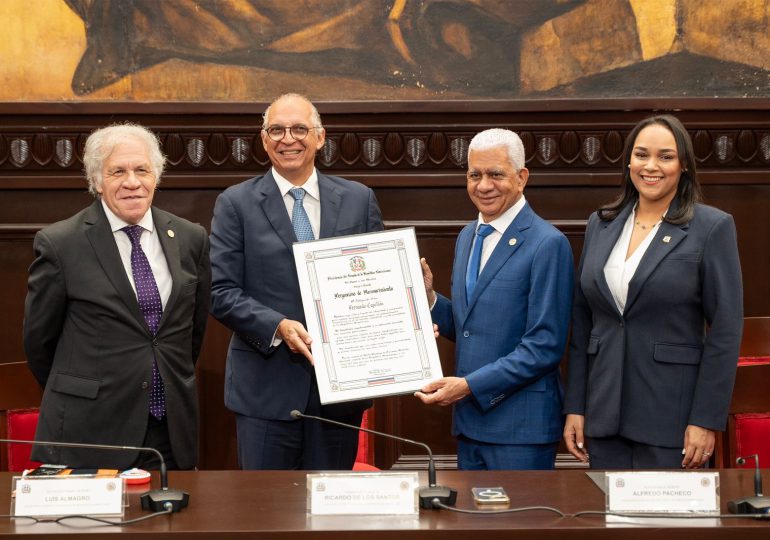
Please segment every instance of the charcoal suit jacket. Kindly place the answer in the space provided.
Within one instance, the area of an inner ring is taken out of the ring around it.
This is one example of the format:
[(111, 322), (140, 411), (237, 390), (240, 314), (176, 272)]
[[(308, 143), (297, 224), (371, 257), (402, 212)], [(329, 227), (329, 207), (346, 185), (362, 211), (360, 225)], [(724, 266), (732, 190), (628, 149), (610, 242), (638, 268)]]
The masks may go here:
[[(173, 454), (179, 468), (193, 468), (197, 462), (198, 434), (198, 405), (195, 370), (208, 316), (210, 277), (208, 240), (205, 228), (154, 207), (150, 210), (172, 279), (172, 288), (155, 336), (150, 332), (130, 283), (100, 198), (74, 216), (39, 231), (34, 240), (35, 259), (30, 268), (24, 320), (24, 345), (29, 367), (44, 390), (36, 439), (67, 442), (141, 446), (147, 429), (154, 357), (165, 385), (167, 423)], [(32, 458), (47, 463), (59, 463), (77, 467), (105, 467), (128, 468), (139, 456), (133, 451), (112, 452), (36, 446)]]

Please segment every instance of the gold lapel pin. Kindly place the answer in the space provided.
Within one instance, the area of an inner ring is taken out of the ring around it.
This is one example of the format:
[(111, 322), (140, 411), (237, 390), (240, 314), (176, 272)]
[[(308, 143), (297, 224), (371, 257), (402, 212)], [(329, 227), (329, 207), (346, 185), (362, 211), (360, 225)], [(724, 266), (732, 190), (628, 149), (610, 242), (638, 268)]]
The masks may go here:
[(173, 230), (167, 230), (167, 233), (170, 238), (174, 238), (175, 234)]
[(667, 235), (662, 238), (663, 243), (669, 243), (671, 241), (671, 237)]
[(511, 238), (509, 241), (509, 245), (511, 246), (515, 246), (517, 242), (517, 239), (515, 238)]

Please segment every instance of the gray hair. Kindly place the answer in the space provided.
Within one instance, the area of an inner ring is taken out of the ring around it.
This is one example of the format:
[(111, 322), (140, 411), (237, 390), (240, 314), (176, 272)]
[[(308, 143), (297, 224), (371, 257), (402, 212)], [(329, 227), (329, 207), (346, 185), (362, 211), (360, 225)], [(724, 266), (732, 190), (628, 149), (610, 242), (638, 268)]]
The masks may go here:
[(290, 98), (297, 98), (305, 101), (311, 106), (311, 121), (313, 125), (312, 127), (319, 128), (323, 128), (320, 115), (314, 104), (304, 95), (296, 93), (286, 93), (281, 95), (272, 101), (264, 112), (263, 116), (262, 129), (265, 130), (269, 127), (268, 122), (269, 115), (272, 107), (275, 103), (283, 99)]
[(98, 129), (90, 134), (85, 144), (83, 160), (89, 191), (94, 196), (98, 195), (97, 188), (101, 187), (104, 163), (117, 145), (128, 140), (136, 140), (144, 144), (147, 149), (151, 167), (156, 180), (156, 185), (159, 184), (164, 168), (166, 159), (160, 148), (160, 143), (156, 135), (148, 129), (138, 124), (128, 123), (116, 124)]
[(509, 159), (511, 163), (517, 171), (525, 168), (525, 153), (523, 144), (519, 136), (514, 132), (510, 130), (498, 128), (493, 128), (478, 133), (472, 139), (468, 148), (468, 153), (474, 150), (478, 150), (482, 151), (500, 147), (505, 147), (507, 151)]

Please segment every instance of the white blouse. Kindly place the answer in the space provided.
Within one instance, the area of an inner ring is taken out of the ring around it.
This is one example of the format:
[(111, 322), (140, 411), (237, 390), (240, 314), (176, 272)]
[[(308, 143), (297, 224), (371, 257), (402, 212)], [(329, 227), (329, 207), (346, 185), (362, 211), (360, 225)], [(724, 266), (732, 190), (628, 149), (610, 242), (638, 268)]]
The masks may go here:
[(619, 312), (623, 314), (627, 298), (629, 282), (633, 277), (642, 258), (660, 226), (660, 221), (648, 231), (647, 235), (627, 260), (626, 256), (633, 231), (636, 211), (632, 211), (629, 215), (622, 231), (604, 267), (604, 275)]

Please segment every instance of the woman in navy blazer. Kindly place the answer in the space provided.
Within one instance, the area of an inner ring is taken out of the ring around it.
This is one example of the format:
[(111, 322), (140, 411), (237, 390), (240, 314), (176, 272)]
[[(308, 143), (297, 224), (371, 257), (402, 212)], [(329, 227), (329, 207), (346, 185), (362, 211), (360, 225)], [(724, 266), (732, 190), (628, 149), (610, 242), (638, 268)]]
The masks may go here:
[(699, 468), (707, 463), (715, 446), (715, 432), (724, 430), (734, 381), (743, 322), (741, 273), (733, 217), (699, 202), (701, 198), (691, 140), (682, 124), (669, 114), (645, 119), (635, 126), (626, 141), (623, 157), (623, 193), (589, 218), (575, 293), (566, 397), (564, 439), (570, 452), (580, 460), (590, 462), (592, 469)]

